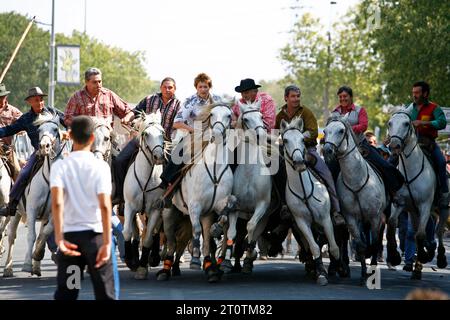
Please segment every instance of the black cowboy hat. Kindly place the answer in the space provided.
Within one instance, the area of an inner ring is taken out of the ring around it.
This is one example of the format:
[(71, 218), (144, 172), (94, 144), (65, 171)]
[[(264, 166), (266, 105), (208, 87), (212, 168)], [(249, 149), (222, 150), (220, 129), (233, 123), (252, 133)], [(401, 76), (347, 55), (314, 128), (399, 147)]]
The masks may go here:
[(255, 84), (255, 81), (252, 79), (248, 78), (240, 81), (240, 85), (236, 87), (235, 86), (235, 91), (239, 93), (247, 91), (252, 89), (256, 89), (262, 86)]
[(28, 96), (23, 100), (27, 100), (31, 97), (38, 96), (47, 96), (47, 94), (43, 93), (43, 91), (38, 87), (33, 87), (28, 90)]

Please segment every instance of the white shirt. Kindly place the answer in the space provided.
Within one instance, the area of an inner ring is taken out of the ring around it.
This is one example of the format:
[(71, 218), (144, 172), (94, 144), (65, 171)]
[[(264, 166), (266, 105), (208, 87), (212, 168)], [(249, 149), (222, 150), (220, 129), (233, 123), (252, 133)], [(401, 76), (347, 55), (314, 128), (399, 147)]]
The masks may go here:
[(100, 159), (95, 158), (92, 152), (84, 151), (73, 151), (65, 159), (56, 161), (51, 167), (50, 180), (51, 187), (57, 187), (65, 189), (64, 190), (63, 232), (83, 231), (90, 230), (100, 233), (103, 231), (101, 215), (97, 195), (102, 194), (111, 194), (112, 186), (110, 169), (107, 163)]

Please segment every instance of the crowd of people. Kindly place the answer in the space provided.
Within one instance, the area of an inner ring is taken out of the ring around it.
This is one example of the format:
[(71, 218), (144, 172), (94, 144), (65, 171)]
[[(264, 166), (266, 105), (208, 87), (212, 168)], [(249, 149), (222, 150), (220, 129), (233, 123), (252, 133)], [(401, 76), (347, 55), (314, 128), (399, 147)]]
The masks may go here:
[[(72, 264), (89, 267), (97, 298), (115, 299), (110, 257), (111, 245), (111, 233), (106, 231), (111, 224), (112, 205), (123, 203), (123, 185), (127, 169), (139, 147), (138, 138), (132, 137), (112, 163), (116, 194), (111, 194), (111, 175), (105, 164), (93, 160), (93, 156), (89, 154), (93, 138), (94, 127), (90, 117), (106, 119), (112, 125), (114, 116), (120, 118), (123, 124), (129, 124), (142, 113), (161, 112), (161, 124), (164, 128), (166, 141), (180, 142), (184, 135), (194, 131), (194, 121), (204, 106), (219, 101), (221, 97), (212, 93), (212, 79), (205, 73), (198, 74), (194, 80), (195, 93), (182, 102), (176, 97), (176, 81), (168, 76), (160, 82), (160, 92), (144, 97), (134, 109), (117, 94), (103, 86), (101, 70), (90, 67), (85, 73), (85, 86), (71, 96), (63, 113), (51, 106), (46, 106), (43, 98), (47, 95), (38, 87), (31, 88), (24, 99), (31, 108), (25, 114), (9, 104), (7, 98), (10, 92), (0, 83), (0, 137), (5, 145), (11, 144), (11, 136), (22, 131), (27, 133), (34, 148), (38, 149), (39, 140), (35, 120), (42, 112), (51, 112), (58, 116), (61, 125), (69, 130), (74, 146), (71, 155), (55, 165), (51, 175), (52, 209), (55, 221), (55, 242), (59, 249), (58, 258), (58, 287), (54, 297), (58, 299), (74, 299), (79, 293), (66, 289), (67, 267)], [(308, 163), (324, 180), (331, 198), (331, 218), (336, 226), (345, 224), (336, 192), (335, 183), (340, 170), (337, 161), (323, 159), (318, 148), (318, 127), (317, 118), (313, 111), (302, 103), (302, 92), (298, 85), (288, 85), (284, 91), (284, 104), (277, 113), (276, 103), (270, 95), (261, 91), (253, 79), (248, 78), (241, 80), (235, 91), (241, 95), (240, 103), (259, 102), (265, 130), (279, 129), (282, 120), (289, 122), (298, 117), (303, 118), (304, 130), (309, 132), (309, 137), (305, 139), (308, 155)], [(404, 183), (403, 175), (397, 170), (397, 159), (392, 155), (384, 142), (377, 143), (375, 134), (368, 131), (369, 122), (367, 110), (353, 101), (353, 89), (343, 85), (337, 91), (338, 104), (332, 109), (332, 114), (346, 116), (358, 141), (359, 148), (366, 159), (378, 169), (388, 189), (388, 193), (392, 201), (397, 201), (396, 193)], [(440, 197), (448, 203), (448, 188), (445, 159), (436, 142), (439, 130), (445, 128), (446, 122), (442, 109), (435, 103), (429, 100), (430, 88), (426, 82), (420, 81), (412, 85), (413, 102), (406, 107), (411, 111), (411, 118), (418, 137), (429, 144), (439, 181)], [(34, 152), (16, 178), (10, 194), (10, 201), (0, 209), (0, 216), (14, 216), (38, 156)], [(162, 181), (160, 188), (164, 190), (162, 201), (166, 207), (175, 191), (183, 164), (175, 164), (169, 159), (161, 176)], [(409, 221), (404, 245), (406, 269), (410, 271), (415, 251), (412, 227)], [(287, 174), (283, 168), (284, 161), (280, 161), (280, 168), (274, 178), (283, 203)], [(232, 107), (233, 112), (232, 127), (240, 115), (238, 104)], [(284, 202), (282, 210), (288, 210)], [(65, 134), (63, 140), (70, 137)]]

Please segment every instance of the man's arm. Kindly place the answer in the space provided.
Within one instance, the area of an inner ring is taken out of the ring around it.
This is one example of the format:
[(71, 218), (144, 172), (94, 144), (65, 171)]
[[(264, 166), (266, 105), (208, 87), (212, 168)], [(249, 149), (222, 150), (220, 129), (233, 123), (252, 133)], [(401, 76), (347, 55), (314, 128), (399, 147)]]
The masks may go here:
[(101, 193), (97, 195), (101, 212), (103, 231), (103, 243), (98, 252), (95, 267), (98, 268), (105, 264), (109, 260), (111, 252), (111, 219), (112, 211), (111, 198), (110, 194)]
[(120, 118), (122, 123), (126, 124), (131, 121), (134, 117), (134, 114), (128, 104), (116, 94), (114, 92), (110, 91), (111, 93), (113, 105), (113, 114), (119, 117)]
[(276, 111), (276, 106), (274, 101), (271, 97), (267, 95), (267, 98), (262, 101), (261, 110), (262, 115), (263, 117), (263, 121), (266, 127), (266, 130), (269, 131), (275, 127)]
[(70, 127), (74, 116), (78, 113), (79, 113), (79, 109), (77, 105), (75, 95), (73, 95), (69, 100), (66, 107), (64, 114), (63, 120), (66, 126), (66, 127)]
[(54, 225), (55, 241), (58, 246), (60, 251), (65, 255), (72, 256), (79, 256), (82, 254), (74, 249), (78, 247), (76, 245), (64, 240), (62, 228), (63, 224), (63, 214), (64, 200), (63, 196), (64, 192), (62, 187), (52, 187), (51, 190), (52, 210), (52, 214)]
[(303, 112), (304, 128), (304, 132), (309, 131), (310, 133), (310, 138), (305, 138), (305, 143), (310, 143), (315, 145), (318, 135), (318, 126), (316, 117), (314, 115), (311, 110), (305, 108)]
[(17, 133), (26, 129), (24, 123), (24, 117), (22, 116), (15, 122), (13, 124), (0, 128), (0, 138), (11, 136)]

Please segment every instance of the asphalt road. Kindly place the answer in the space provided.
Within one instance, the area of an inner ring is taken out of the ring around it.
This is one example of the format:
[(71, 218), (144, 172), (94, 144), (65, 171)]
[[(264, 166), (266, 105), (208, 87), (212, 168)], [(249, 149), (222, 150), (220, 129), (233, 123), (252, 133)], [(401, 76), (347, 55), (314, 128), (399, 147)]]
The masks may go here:
[[(359, 263), (351, 262), (351, 279), (330, 278), (328, 286), (319, 286), (305, 274), (304, 265), (300, 263), (291, 255), (275, 258), (270, 258), (266, 261), (256, 260), (252, 275), (234, 274), (225, 275), (219, 283), (213, 284), (208, 283), (205, 275), (202, 271), (189, 269), (189, 255), (185, 254), (185, 261), (181, 266), (181, 276), (162, 282), (156, 280), (156, 273), (160, 268), (151, 268), (147, 280), (135, 280), (132, 272), (128, 270), (124, 264), (119, 261), (120, 283), (121, 287), (120, 298), (126, 300), (234, 300), (242, 301), (249, 300), (373, 300), (385, 299), (390, 300), (402, 300), (412, 290), (419, 287), (438, 288), (450, 295), (450, 269), (436, 269), (436, 260), (424, 267), (422, 280), (410, 280), (410, 274), (402, 270), (402, 266), (398, 266), (396, 271), (388, 270), (386, 263), (380, 263), (381, 275), (381, 290), (370, 290), (359, 285), (360, 268)], [(42, 277), (32, 276), (21, 271), (26, 245), (26, 228), (20, 224), (18, 238), (16, 242), (14, 260), (14, 278), (0, 278), (0, 300), (46, 300), (53, 299), (53, 295), (56, 285), (56, 267), (47, 251), (42, 264)], [(82, 288), (79, 299), (91, 300), (94, 298), (89, 275), (82, 282)], [(450, 263), (450, 239), (446, 239), (447, 258)], [(0, 260), (0, 271), (3, 275), (5, 255)], [(325, 265), (328, 266), (328, 259), (324, 259)]]

